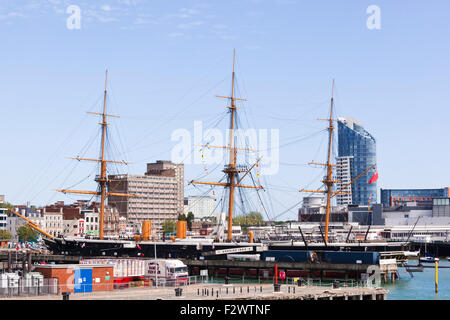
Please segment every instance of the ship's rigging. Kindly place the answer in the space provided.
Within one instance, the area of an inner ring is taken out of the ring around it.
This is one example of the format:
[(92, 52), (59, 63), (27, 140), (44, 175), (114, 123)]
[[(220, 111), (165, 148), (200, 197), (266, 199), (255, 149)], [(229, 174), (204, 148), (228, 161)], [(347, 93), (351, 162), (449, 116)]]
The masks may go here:
[[(349, 194), (346, 190), (348, 187), (370, 170), (376, 166), (376, 163), (367, 169), (362, 173), (352, 180), (352, 181), (336, 191), (333, 191), (333, 185), (342, 182), (338, 180), (334, 180), (333, 175), (333, 168), (342, 166), (343, 165), (332, 164), (332, 149), (333, 135), (335, 128), (333, 123), (339, 121), (333, 118), (334, 96), (334, 80), (333, 78), (332, 87), (331, 99), (330, 108), (330, 115), (328, 119), (320, 119), (318, 120), (328, 121), (329, 124), (327, 129), (329, 133), (328, 145), (327, 162), (325, 163), (318, 163), (312, 162), (309, 164), (314, 165), (325, 166), (327, 174), (322, 181), (327, 190), (299, 190), (302, 192), (319, 193), (326, 194), (326, 209), (325, 220), (324, 241), (326, 245), (329, 241), (328, 237), (329, 231), (331, 204), (332, 198), (339, 194)], [(322, 233), (322, 230), (319, 231)]]
[[(248, 185), (240, 184), (243, 180), (260, 161), (259, 159), (249, 168), (237, 165), (237, 150), (245, 150), (249, 151), (251, 149), (237, 147), (235, 143), (235, 128), (237, 113), (236, 101), (247, 101), (244, 99), (235, 97), (235, 51), (233, 51), (233, 68), (232, 77), (231, 96), (224, 96), (216, 95), (220, 98), (229, 99), (231, 105), (228, 107), (230, 111), (230, 125), (229, 146), (208, 146), (209, 147), (228, 149), (229, 153), (229, 162), (225, 166), (223, 171), (227, 177), (227, 182), (217, 182), (189, 181), (193, 184), (200, 184), (214, 186), (222, 186), (228, 188), (228, 217), (227, 238), (228, 242), (232, 242), (232, 231), (235, 196), (235, 189), (247, 188), (250, 189), (263, 189), (263, 187), (259, 185)], [(207, 145), (202, 145), (202, 147), (206, 147)], [(240, 174), (244, 174), (241, 177)]]
[[(57, 191), (64, 193), (83, 194), (100, 196), (99, 231), (99, 238), (103, 240), (104, 234), (104, 216), (106, 200), (106, 196), (129, 197), (136, 197), (136, 195), (123, 193), (114, 192), (114, 189), (119, 185), (120, 181), (108, 179), (106, 172), (107, 172), (107, 163), (126, 164), (129, 162), (108, 160), (105, 159), (105, 147), (107, 136), (107, 117), (118, 118), (119, 116), (107, 114), (107, 85), (108, 73), (106, 70), (105, 81), (105, 86), (102, 113), (92, 112), (88, 112), (88, 113), (101, 116), (102, 122), (100, 123), (101, 129), (101, 147), (99, 159), (89, 158), (83, 158), (77, 157), (71, 158), (81, 161), (91, 161), (100, 163), (100, 173), (95, 180), (98, 184), (99, 187), (97, 191), (74, 190), (70, 189), (58, 189)], [(115, 182), (117, 183), (113, 187), (108, 189), (108, 187)]]

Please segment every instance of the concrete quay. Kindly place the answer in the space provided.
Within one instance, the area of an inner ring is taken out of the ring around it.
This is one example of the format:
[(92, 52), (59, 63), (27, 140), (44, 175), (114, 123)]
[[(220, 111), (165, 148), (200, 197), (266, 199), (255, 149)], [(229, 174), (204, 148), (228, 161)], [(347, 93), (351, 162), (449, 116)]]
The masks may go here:
[[(389, 291), (381, 288), (365, 287), (345, 287), (335, 288), (329, 287), (281, 285), (279, 292), (274, 292), (274, 284), (238, 284), (228, 285), (203, 283), (178, 288), (183, 289), (177, 297), (174, 287), (156, 288), (133, 288), (116, 290), (109, 292), (73, 293), (69, 296), (69, 300), (201, 300), (261, 300), (367, 300), (385, 300)], [(41, 296), (33, 296), (5, 297), (0, 300), (63, 300), (62, 295), (45, 295)]]

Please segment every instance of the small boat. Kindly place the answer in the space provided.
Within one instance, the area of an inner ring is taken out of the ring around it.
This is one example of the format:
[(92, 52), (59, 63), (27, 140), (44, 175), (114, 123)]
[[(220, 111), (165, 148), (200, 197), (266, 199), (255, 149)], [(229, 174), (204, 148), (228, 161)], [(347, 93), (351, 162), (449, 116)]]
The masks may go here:
[(420, 262), (429, 263), (433, 263), (440, 260), (438, 259), (440, 258), (436, 258), (431, 256), (427, 256), (425, 257), (420, 257), (419, 260)]

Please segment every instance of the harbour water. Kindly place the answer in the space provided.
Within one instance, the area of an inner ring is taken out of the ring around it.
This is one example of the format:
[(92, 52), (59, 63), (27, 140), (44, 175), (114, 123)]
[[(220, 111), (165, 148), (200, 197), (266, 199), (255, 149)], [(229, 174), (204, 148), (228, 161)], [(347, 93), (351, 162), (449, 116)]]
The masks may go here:
[[(429, 266), (433, 268), (424, 268), (423, 272), (415, 272), (413, 277), (403, 268), (399, 268), (399, 273), (400, 279), (397, 279), (396, 283), (383, 285), (383, 288), (387, 289), (391, 292), (387, 296), (387, 300), (450, 300), (450, 264), (447, 260), (440, 259), (439, 266), (445, 266), (449, 268), (440, 268), (438, 272), (438, 294), (435, 293), (435, 274), (434, 263), (428, 263), (423, 266)], [(416, 265), (417, 261), (410, 261), (409, 265)]]

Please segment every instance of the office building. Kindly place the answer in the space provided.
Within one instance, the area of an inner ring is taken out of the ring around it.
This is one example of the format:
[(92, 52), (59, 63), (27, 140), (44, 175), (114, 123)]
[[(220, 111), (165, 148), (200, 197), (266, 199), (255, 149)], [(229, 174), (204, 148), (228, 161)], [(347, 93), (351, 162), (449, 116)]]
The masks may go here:
[(381, 203), (386, 207), (391, 207), (395, 206), (404, 205), (408, 203), (411, 205), (426, 207), (431, 206), (434, 198), (441, 198), (450, 197), (450, 189), (447, 187), (443, 188), (433, 189), (381, 189), (380, 193), (381, 195)]
[(115, 181), (111, 182), (111, 186), (116, 192), (136, 195), (138, 197), (126, 197), (108, 196), (108, 203), (117, 207), (120, 215), (126, 218), (129, 225), (135, 225), (140, 226), (143, 220), (147, 220), (152, 221), (152, 225), (155, 229), (155, 232), (160, 231), (165, 220), (176, 220), (179, 214), (184, 213), (184, 164), (175, 164), (170, 161), (158, 161), (154, 163), (147, 164), (147, 172), (143, 175), (132, 175), (128, 174), (118, 175), (112, 175), (108, 178)]
[[(376, 139), (356, 120), (347, 116), (347, 118), (338, 118), (338, 157), (349, 157), (350, 167), (350, 175), (351, 181), (357, 177), (370, 167), (376, 163)], [(377, 170), (373, 168), (357, 180), (352, 185), (352, 204), (359, 205), (369, 205), (369, 198), (371, 203), (377, 203), (377, 186), (376, 182), (371, 184), (368, 183)]]

